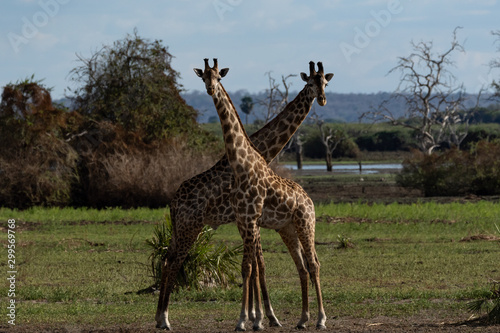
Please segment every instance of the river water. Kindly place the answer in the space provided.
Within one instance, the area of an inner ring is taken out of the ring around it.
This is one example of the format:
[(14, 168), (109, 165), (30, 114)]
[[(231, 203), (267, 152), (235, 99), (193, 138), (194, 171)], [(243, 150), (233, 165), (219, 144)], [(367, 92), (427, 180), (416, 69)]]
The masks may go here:
[[(399, 163), (390, 163), (386, 164), (380, 163), (382, 164), (362, 164), (361, 174), (370, 174), (383, 173), (391, 171), (399, 172), (402, 168), (402, 165)], [(360, 174), (360, 168), (359, 164), (333, 164), (333, 172), (344, 173), (354, 173)], [(303, 164), (303, 171), (311, 170), (322, 171), (326, 171), (326, 163), (324, 164)], [(297, 170), (297, 164), (284, 164), (283, 166), (289, 169), (293, 170)]]

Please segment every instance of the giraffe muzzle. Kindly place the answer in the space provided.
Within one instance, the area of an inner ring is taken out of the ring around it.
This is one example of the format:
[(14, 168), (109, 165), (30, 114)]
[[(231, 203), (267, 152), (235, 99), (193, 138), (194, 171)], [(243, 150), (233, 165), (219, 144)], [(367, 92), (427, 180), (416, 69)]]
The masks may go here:
[(326, 105), (327, 104), (327, 100), (325, 96), (319, 96), (317, 100), (319, 105), (322, 106)]

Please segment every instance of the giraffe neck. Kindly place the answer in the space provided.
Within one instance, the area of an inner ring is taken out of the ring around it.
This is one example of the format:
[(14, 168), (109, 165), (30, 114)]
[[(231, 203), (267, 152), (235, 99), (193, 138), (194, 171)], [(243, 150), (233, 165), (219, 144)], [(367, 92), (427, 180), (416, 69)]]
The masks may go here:
[(251, 164), (246, 162), (262, 160), (262, 164), (266, 162), (264, 161), (248, 136), (243, 126), (240, 118), (229, 96), (222, 85), (219, 83), (213, 96), (213, 100), (220, 119), (224, 139), (226, 155), (236, 178), (250, 170), (245, 170), (253, 168)]
[(315, 99), (312, 88), (306, 85), (294, 99), (286, 105), (285, 109), (262, 128), (251, 136), (252, 141), (267, 163), (270, 163), (283, 148), (294, 134), (298, 128), (305, 119), (310, 111)]

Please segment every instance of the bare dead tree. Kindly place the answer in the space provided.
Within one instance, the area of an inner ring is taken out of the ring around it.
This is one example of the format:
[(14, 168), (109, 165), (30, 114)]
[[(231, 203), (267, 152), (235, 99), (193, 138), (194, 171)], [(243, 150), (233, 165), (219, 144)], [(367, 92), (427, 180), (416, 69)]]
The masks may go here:
[(289, 91), (291, 84), (286, 81), (297, 75), (291, 74), (284, 76), (282, 74), (281, 80), (281, 84), (276, 82), (276, 79), (272, 76), (272, 72), (270, 71), (265, 73), (268, 77), (269, 83), (269, 87), (265, 91), (267, 96), (263, 99), (258, 101), (259, 104), (265, 107), (264, 119), (264, 123), (267, 123), (283, 110), (287, 103), (288, 103)]
[[(406, 127), (414, 130), (419, 148), (422, 152), (429, 154), (443, 142), (459, 147), (461, 143), (467, 135), (470, 117), (470, 113), (465, 111), (464, 103), (466, 99), (464, 85), (456, 83), (456, 78), (449, 70), (454, 64), (450, 57), (457, 52), (464, 52), (464, 47), (457, 39), (458, 26), (453, 32), (453, 37), (450, 47), (441, 53), (433, 53), (433, 41), (416, 43), (412, 41), (413, 53), (406, 57), (400, 57), (397, 66), (391, 69), (388, 74), (395, 72), (400, 72), (401, 80), (396, 90), (390, 99), (383, 102), (374, 110), (363, 115), (376, 121), (390, 121), (393, 125)], [(403, 99), (408, 107), (404, 118), (396, 118), (388, 106), (391, 99)]]
[(311, 115), (311, 119), (317, 126), (320, 131), (320, 137), (325, 149), (325, 159), (328, 172), (332, 172), (333, 168), (332, 159), (333, 153), (338, 147), (340, 143), (344, 141), (347, 137), (345, 132), (339, 129), (335, 129), (325, 124), (324, 120), (321, 119), (317, 113), (313, 112)]
[[(269, 84), (269, 88), (265, 89), (266, 96), (264, 99), (256, 101), (258, 104), (264, 106), (265, 110), (263, 115), (264, 117), (263, 123), (266, 124), (282, 111), (288, 103), (289, 91), (292, 84), (287, 81), (291, 78), (297, 75), (290, 74), (286, 76), (281, 75), (281, 84), (276, 82), (276, 79), (272, 76), (272, 72), (270, 71), (264, 74), (268, 76)], [(288, 143), (278, 154), (275, 159), (276, 162), (279, 163), (280, 157), (284, 154), (285, 150), (289, 149), (292, 144), (292, 139)]]

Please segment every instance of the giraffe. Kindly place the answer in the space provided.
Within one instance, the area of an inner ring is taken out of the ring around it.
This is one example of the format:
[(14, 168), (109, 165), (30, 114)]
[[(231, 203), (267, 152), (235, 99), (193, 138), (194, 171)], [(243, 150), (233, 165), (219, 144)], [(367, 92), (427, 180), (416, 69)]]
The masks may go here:
[[(304, 272), (308, 272), (315, 286), (319, 312), (317, 324), (317, 328), (325, 328), (326, 317), (323, 306), (319, 274), (319, 263), (314, 245), (315, 231), (315, 217), (314, 204), (302, 187), (289, 179), (283, 178), (274, 173), (245, 132), (240, 118), (220, 81), (227, 73), (228, 69), (224, 68), (219, 73), (216, 58), (212, 69), (208, 64), (208, 59), (205, 59), (205, 71), (194, 69), (205, 83), (208, 94), (212, 96), (220, 119), (224, 139), (226, 156), (233, 172), (234, 180), (229, 199), (235, 215), (238, 228), (243, 239), (244, 251), (242, 265), (243, 289), (242, 305), (239, 322), (236, 327), (236, 331), (244, 331), (245, 323), (249, 318), (249, 298), (251, 289), (250, 280), (260, 238), (258, 228), (263, 227), (278, 230), (284, 230), (291, 235), (296, 234), (304, 253), (304, 258), (301, 258)], [(305, 323), (310, 317), (307, 305), (297, 326), (302, 329)], [(306, 283), (302, 285), (303, 293), (303, 301), (308, 302), (308, 284), (305, 278)], [(262, 329), (262, 317), (256, 317), (254, 323), (254, 330)]]
[[(173, 237), (165, 260), (156, 317), (157, 327), (171, 329), (168, 319), (168, 310), (169, 298), (174, 286), (175, 277), (194, 242), (205, 224), (216, 228), (223, 224), (235, 222), (235, 216), (229, 201), (232, 178), (232, 171), (225, 155), (221, 160), (208, 170), (183, 182), (177, 191), (170, 205), (173, 227)], [(293, 101), (288, 104), (283, 111), (260, 130), (250, 137), (269, 164), (285, 145), (308, 114), (316, 97), (320, 105), (326, 105), (326, 97), (324, 91), (333, 74), (324, 74), (322, 63), (318, 61), (318, 73), (315, 69), (315, 65), (313, 61), (309, 62), (310, 75), (301, 72), (301, 78), (307, 83)], [(259, 265), (259, 276), (266, 313), (271, 326), (281, 326), (271, 307), (265, 281), (265, 269), (259, 241), (257, 261)], [(307, 272), (303, 270), (302, 257), (300, 243), (295, 234), (289, 234), (285, 228), (280, 234), (296, 263), (298, 270), (302, 269), (301, 277), (307, 281)]]

